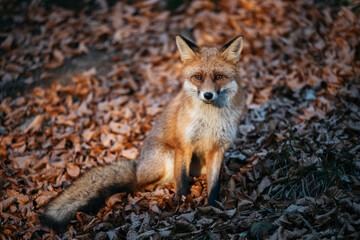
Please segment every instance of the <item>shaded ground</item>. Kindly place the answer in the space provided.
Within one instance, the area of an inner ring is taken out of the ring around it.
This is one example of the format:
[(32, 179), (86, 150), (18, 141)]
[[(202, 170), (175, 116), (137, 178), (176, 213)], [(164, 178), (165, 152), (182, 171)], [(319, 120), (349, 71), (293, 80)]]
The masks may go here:
[(112, 56), (117, 55), (114, 53), (103, 52), (97, 51), (90, 51), (89, 54), (72, 58), (64, 60), (64, 64), (59, 67), (45, 72), (41, 69), (36, 71), (32, 73), (30, 80), (26, 79), (21, 76), (16, 80), (3, 83), (0, 87), (1, 99), (9, 97), (16, 97), (21, 96), (30, 92), (35, 87), (39, 87), (46, 88), (51, 86), (55, 82), (59, 83), (63, 85), (69, 85), (72, 81), (72, 77), (80, 74), (95, 67), (100, 75), (106, 75), (106, 73), (111, 72), (112, 66), (113, 65)]
[[(356, 12), (358, 3), (346, 1), (346, 7), (335, 4), (334, 8), (313, 4), (307, 1), (197, 1), (187, 2), (172, 10), (162, 1), (108, 2), (90, 1), (85, 10), (78, 7), (74, 10), (62, 5), (52, 5), (47, 1), (4, 1), (1, 23), (0, 45), (1, 51), (0, 164), (0, 235), (2, 239), (78, 238), (83, 239), (143, 239), (147, 238), (204, 239), (220, 238), (225, 239), (355, 239), (359, 238), (360, 218), (360, 99), (360, 19)], [(75, 179), (91, 168), (117, 160), (121, 157), (135, 159), (144, 138), (165, 106), (181, 85), (181, 63), (173, 41), (178, 32), (192, 35), (198, 45), (223, 44), (241, 32), (245, 37), (245, 45), (239, 70), (247, 96), (247, 106), (236, 142), (226, 154), (222, 171), (221, 190), (222, 198), (217, 207), (207, 207), (205, 177), (195, 179), (189, 196), (179, 205), (172, 203), (173, 188), (171, 184), (151, 192), (136, 193), (132, 196), (120, 193), (112, 196), (97, 215), (78, 214), (65, 233), (58, 235), (39, 224), (38, 215), (49, 200), (58, 194)]]

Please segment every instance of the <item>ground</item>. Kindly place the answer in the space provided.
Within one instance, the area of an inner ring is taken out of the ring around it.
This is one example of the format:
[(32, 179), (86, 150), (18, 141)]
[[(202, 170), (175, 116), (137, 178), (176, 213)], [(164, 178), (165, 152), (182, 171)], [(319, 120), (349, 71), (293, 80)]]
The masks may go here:
[[(117, 1), (94, 0), (72, 1), (18, 1), (2, 1), (0, 11), (0, 77), (0, 183), (0, 235), (2, 239), (56, 239), (65, 238), (88, 239), (161, 239), (359, 239), (360, 215), (360, 33), (359, 2), (353, 1), (169, 1)], [(192, 39), (199, 45), (222, 45), (240, 33), (244, 35), (245, 43), (239, 67), (240, 77), (247, 93), (246, 106), (235, 143), (226, 154), (222, 170), (221, 187), (221, 198), (216, 207), (207, 206), (205, 176), (193, 180), (190, 195), (179, 204), (172, 202), (174, 186), (169, 184), (152, 192), (138, 192), (131, 195), (121, 193), (111, 196), (97, 215), (89, 215), (79, 212), (64, 233), (56, 233), (40, 224), (38, 218), (48, 202), (82, 174), (91, 168), (118, 160), (122, 157), (135, 159), (143, 140), (166, 105), (181, 87), (181, 64), (174, 39), (178, 32)]]

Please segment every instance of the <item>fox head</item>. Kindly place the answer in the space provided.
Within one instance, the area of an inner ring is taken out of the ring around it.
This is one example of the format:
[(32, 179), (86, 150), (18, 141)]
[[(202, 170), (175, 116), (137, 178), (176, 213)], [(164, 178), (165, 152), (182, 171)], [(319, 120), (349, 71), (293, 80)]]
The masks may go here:
[(200, 99), (206, 104), (211, 104), (215, 106), (224, 106), (237, 92), (239, 87), (236, 65), (239, 61), (241, 52), (243, 45), (243, 36), (239, 35), (222, 47), (202, 47), (200, 48), (193, 43), (182, 36), (178, 35), (176, 38), (176, 43), (184, 66), (183, 70), (184, 84), (184, 89), (187, 96)]

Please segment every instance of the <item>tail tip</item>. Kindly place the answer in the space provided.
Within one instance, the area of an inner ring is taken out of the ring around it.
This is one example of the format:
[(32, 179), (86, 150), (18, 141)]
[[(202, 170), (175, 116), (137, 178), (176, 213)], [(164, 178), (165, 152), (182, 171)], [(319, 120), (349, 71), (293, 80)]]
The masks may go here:
[(52, 229), (57, 233), (61, 233), (64, 232), (66, 228), (69, 221), (60, 221), (55, 218), (52, 216), (45, 213), (41, 215), (39, 215), (39, 219), (41, 224), (48, 227)]

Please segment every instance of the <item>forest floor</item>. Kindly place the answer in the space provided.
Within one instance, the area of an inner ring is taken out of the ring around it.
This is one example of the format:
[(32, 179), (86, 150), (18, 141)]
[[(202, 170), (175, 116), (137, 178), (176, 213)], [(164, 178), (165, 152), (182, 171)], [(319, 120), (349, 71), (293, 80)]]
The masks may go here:
[[(163, 239), (360, 239), (360, 200), (360, 30), (359, 3), (355, 1), (341, 1), (343, 5), (327, 5), (322, 2), (266, 0), (250, 1), (104, 1), (25, 1), (1, 1), (0, 40), (0, 235), (1, 239)], [(181, 87), (181, 63), (174, 39), (178, 32), (192, 39), (199, 45), (222, 45), (240, 33), (245, 36), (245, 43), (239, 67), (240, 77), (247, 94), (246, 107), (236, 140), (225, 156), (221, 180), (221, 198), (216, 207), (207, 206), (205, 176), (195, 179), (190, 195), (178, 205), (172, 202), (175, 187), (171, 184), (158, 188), (153, 192), (121, 193), (111, 196), (97, 215), (89, 215), (79, 212), (64, 233), (56, 234), (50, 229), (41, 225), (38, 218), (49, 201), (63, 191), (72, 181), (91, 168), (113, 162), (122, 157), (135, 159), (143, 140), (166, 105)]]

